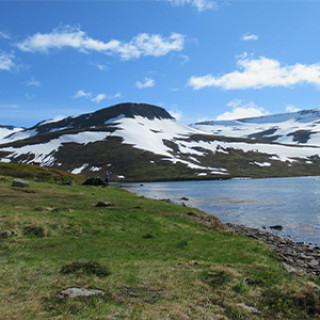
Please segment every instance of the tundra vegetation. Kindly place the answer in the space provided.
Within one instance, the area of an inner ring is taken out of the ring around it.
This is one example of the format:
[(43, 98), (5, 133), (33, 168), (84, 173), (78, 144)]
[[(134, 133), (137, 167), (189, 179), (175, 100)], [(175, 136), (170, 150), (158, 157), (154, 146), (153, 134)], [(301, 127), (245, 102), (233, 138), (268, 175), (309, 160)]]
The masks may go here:
[[(0, 299), (1, 319), (95, 319), (99, 320), (116, 319), (220, 319), (320, 319), (319, 279), (287, 273), (273, 252), (262, 243), (230, 232), (215, 218), (195, 209), (140, 197), (112, 186), (106, 188), (81, 185), (85, 178), (60, 171), (25, 165), (0, 164), (0, 196), (1, 200), (0, 215)], [(62, 291), (69, 288), (87, 289), (105, 293), (73, 298), (61, 295)], [(31, 184), (27, 188), (12, 187), (14, 177), (27, 179)], [(96, 207), (98, 201), (106, 201), (113, 204), (107, 207)], [(72, 186), (62, 184), (70, 179), (74, 182)]]

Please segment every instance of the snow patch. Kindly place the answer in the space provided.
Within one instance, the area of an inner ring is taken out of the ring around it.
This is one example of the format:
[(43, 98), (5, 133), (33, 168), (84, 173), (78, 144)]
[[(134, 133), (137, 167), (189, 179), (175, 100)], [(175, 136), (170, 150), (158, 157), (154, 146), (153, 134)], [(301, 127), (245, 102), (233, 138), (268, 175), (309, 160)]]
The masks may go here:
[(73, 169), (71, 173), (76, 174), (80, 174), (83, 170), (89, 166), (89, 164), (87, 163), (83, 164), (81, 167), (77, 168), (75, 168), (74, 171)]
[(120, 114), (120, 115), (114, 118), (112, 118), (104, 122), (104, 124), (110, 124), (116, 122), (117, 122), (122, 119), (126, 117), (124, 114)]
[(46, 120), (40, 123), (39, 126), (41, 126), (54, 123), (58, 122), (64, 119), (65, 119), (65, 117), (59, 116), (57, 117), (56, 117), (52, 119)]
[(97, 167), (92, 167), (91, 166), (90, 171), (94, 172), (99, 171), (103, 168)]
[(271, 165), (271, 163), (267, 162), (262, 163), (256, 162), (250, 162), (250, 164), (252, 164), (256, 165), (260, 167), (270, 167)]

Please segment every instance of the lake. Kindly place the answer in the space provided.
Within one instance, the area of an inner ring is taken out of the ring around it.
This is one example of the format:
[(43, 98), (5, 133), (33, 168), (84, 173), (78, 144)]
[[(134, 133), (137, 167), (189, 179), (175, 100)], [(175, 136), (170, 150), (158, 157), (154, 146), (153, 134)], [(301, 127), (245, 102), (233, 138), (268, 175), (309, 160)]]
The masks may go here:
[[(320, 245), (320, 177), (300, 177), (296, 178), (239, 179), (206, 181), (163, 182), (145, 183), (132, 183), (121, 186), (133, 193), (155, 199), (169, 199), (178, 204), (184, 203), (188, 206), (196, 208), (216, 216), (224, 223), (241, 224), (252, 227), (265, 228), (270, 231), (269, 226), (279, 224), (283, 226), (283, 231), (272, 231), (279, 235), (296, 241), (314, 245)], [(180, 200), (184, 197), (189, 200)]]

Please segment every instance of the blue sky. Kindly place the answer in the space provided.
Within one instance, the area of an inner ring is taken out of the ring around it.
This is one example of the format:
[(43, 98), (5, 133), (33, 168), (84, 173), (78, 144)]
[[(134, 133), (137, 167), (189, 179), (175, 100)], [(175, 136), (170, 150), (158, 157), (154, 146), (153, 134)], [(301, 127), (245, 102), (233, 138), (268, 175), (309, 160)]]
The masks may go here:
[(0, 1), (0, 124), (30, 127), (42, 120), (90, 112), (123, 102), (144, 102), (164, 107), (186, 125), (201, 120), (226, 119), (316, 108), (320, 108), (320, 2), (291, 0), (277, 1), (150, 0), (140, 1), (5, 1)]

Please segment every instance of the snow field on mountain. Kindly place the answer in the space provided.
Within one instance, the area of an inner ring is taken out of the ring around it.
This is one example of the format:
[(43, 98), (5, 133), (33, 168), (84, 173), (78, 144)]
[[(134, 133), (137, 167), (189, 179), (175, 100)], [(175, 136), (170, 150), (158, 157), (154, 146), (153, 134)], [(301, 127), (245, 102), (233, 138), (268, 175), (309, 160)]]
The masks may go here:
[[(11, 130), (6, 128), (0, 128), (0, 143), (4, 143), (7, 141), (3, 139), (9, 135), (13, 134), (17, 134), (21, 133), (22, 128), (15, 128)], [(11, 141), (10, 139), (9, 141)]]
[(57, 151), (61, 147), (63, 143), (74, 143), (85, 144), (106, 139), (110, 134), (109, 132), (91, 131), (87, 131), (74, 134), (68, 134), (62, 135), (57, 139), (53, 139), (46, 143), (42, 143), (33, 145), (26, 145), (22, 147), (17, 148), (11, 147), (6, 148), (3, 150), (13, 153), (13, 157), (18, 157), (23, 154), (35, 154), (33, 161), (40, 162), (48, 166), (56, 160), (52, 154), (52, 153)]
[[(263, 135), (262, 139), (275, 136), (280, 136), (273, 140), (275, 142), (287, 144), (313, 145), (320, 146), (320, 112), (310, 110), (309, 113), (292, 113), (268, 116), (258, 118), (242, 119), (230, 121), (209, 121), (205, 124), (201, 123), (190, 125), (194, 128), (208, 132), (217, 135), (231, 137), (247, 138), (253, 135), (269, 130), (274, 130), (274, 131)], [(294, 140), (294, 135), (291, 134), (297, 131), (306, 131), (311, 133), (310, 137), (306, 143), (300, 143)]]
[[(137, 116), (131, 118), (121, 115), (116, 118), (106, 121), (107, 125), (112, 124), (116, 130), (112, 133), (104, 131), (86, 131), (75, 134), (64, 134), (59, 137), (48, 142), (32, 145), (27, 145), (18, 148), (10, 147), (1, 150), (11, 152), (10, 158), (28, 154), (33, 154), (32, 161), (40, 162), (44, 165), (49, 166), (53, 164), (56, 160), (54, 154), (64, 143), (71, 143), (86, 144), (105, 140), (109, 137), (122, 137), (123, 143), (132, 145), (135, 148), (145, 150), (164, 157), (163, 160), (168, 160), (174, 163), (180, 162), (193, 169), (209, 171), (216, 174), (228, 174), (226, 169), (201, 166), (197, 157), (201, 157), (205, 156), (208, 150), (214, 154), (218, 152), (227, 154), (229, 148), (240, 150), (246, 152), (253, 151), (268, 154), (271, 160), (288, 161), (293, 162), (295, 157), (305, 159), (311, 156), (320, 155), (320, 147), (270, 144), (266, 143), (258, 143), (212, 141), (192, 141), (192, 134), (208, 135), (210, 133), (194, 128), (188, 127), (173, 119), (162, 119), (154, 118), (152, 120), (142, 116)], [(32, 135), (37, 133), (35, 130), (28, 130), (24, 132), (17, 132), (15, 136)], [(173, 152), (172, 148), (165, 144), (165, 139), (176, 144), (178, 148), (178, 152)], [(83, 164), (83, 166), (74, 169), (73, 173), (81, 173), (89, 164)], [(292, 120), (287, 120), (283, 129), (292, 128), (293, 124)], [(254, 163), (260, 166), (269, 166), (268, 162), (263, 163)], [(263, 124), (259, 124), (259, 129), (264, 130), (268, 129)], [(232, 132), (237, 130), (228, 128), (229, 132), (226, 135), (232, 136)], [(249, 128), (243, 129), (248, 132)], [(256, 123), (251, 125), (256, 127)]]
[(156, 154), (166, 156), (170, 158), (172, 157), (170, 151), (171, 149), (164, 144), (162, 140), (173, 140), (174, 137), (187, 137), (193, 133), (199, 133), (200, 131), (184, 125), (172, 119), (156, 119), (151, 120), (147, 118), (139, 116), (134, 117), (136, 118), (124, 118), (119, 121), (118, 127), (124, 130), (118, 130), (111, 135), (115, 136), (119, 136), (123, 138), (125, 143), (130, 144), (139, 149), (147, 150)]

